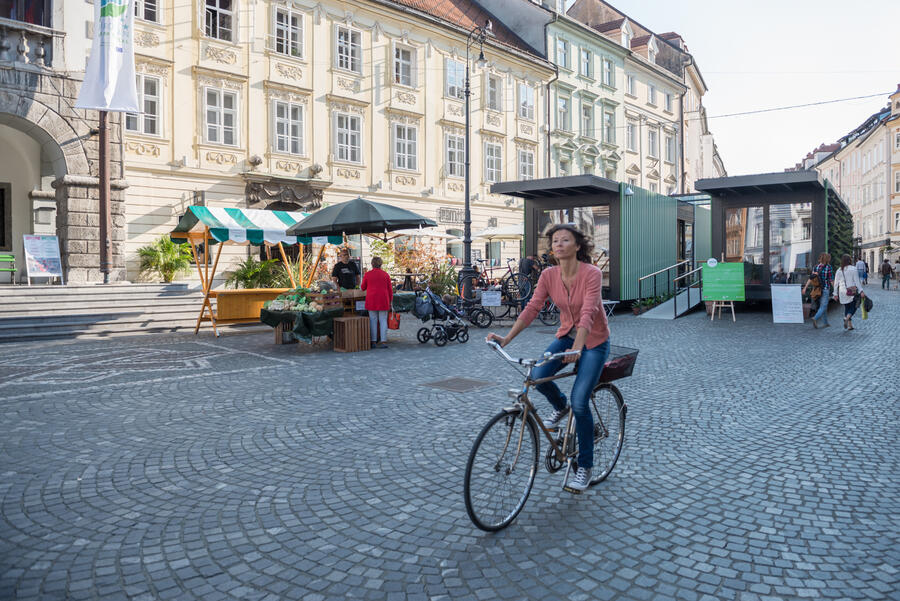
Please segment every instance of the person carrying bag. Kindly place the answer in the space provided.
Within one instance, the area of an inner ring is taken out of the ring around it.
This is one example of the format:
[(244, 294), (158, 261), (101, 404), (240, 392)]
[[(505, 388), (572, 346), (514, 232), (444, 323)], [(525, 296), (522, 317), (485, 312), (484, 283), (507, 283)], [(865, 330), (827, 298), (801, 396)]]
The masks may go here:
[(853, 330), (852, 317), (855, 313), (857, 309), (859, 292), (862, 285), (858, 272), (851, 263), (850, 255), (844, 254), (841, 260), (841, 266), (835, 276), (835, 298), (844, 308), (844, 328), (848, 330)]

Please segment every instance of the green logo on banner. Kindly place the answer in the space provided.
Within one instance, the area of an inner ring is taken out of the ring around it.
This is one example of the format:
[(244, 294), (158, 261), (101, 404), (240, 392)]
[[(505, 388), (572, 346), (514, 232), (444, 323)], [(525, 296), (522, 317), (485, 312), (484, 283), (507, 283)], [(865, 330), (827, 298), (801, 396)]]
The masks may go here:
[(716, 263), (712, 261), (702, 266), (702, 301), (745, 301), (744, 263)]
[(128, 0), (101, 0), (101, 4), (100, 13), (101, 17), (119, 17), (125, 14), (128, 6)]

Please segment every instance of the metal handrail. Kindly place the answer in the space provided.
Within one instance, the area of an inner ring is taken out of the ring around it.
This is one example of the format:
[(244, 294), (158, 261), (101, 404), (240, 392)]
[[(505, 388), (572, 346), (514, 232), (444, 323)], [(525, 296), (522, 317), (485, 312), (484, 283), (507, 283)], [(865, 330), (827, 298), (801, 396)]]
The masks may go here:
[[(656, 294), (656, 277), (660, 274), (665, 273), (673, 269), (677, 269), (683, 265), (693, 262), (690, 260), (685, 260), (668, 267), (647, 275), (643, 276), (638, 279), (639, 289), (639, 296), (638, 300), (639, 302), (643, 300), (643, 288), (644, 280), (652, 277), (654, 282), (654, 297)], [(669, 290), (669, 286), (671, 282), (667, 281), (667, 291)]]
[[(678, 318), (677, 304), (677, 300), (679, 292), (676, 282), (691, 275), (699, 273), (700, 275), (696, 282), (686, 285), (684, 289), (690, 290), (697, 283), (702, 284), (702, 267), (698, 267), (673, 279), (673, 283), (675, 286), (675, 294), (673, 298), (673, 318)], [(688, 292), (688, 302), (690, 302), (690, 292)]]
[(689, 260), (684, 260), (676, 264), (641, 277), (639, 278), (639, 282), (643, 280), (678, 267), (686, 263), (692, 262)]

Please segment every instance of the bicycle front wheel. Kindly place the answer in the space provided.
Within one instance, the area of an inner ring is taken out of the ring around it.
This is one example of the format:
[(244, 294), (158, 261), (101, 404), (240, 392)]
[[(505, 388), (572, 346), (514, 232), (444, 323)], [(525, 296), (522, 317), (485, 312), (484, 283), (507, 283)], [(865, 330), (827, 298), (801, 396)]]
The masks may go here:
[(466, 468), (464, 484), (464, 494), (467, 513), (474, 524), (484, 531), (498, 531), (508, 526), (521, 511), (532, 489), (539, 463), (539, 441), (536, 427), (532, 419), (523, 420), (524, 412), (521, 408), (501, 412), (490, 420), (477, 437), (470, 453)]
[(544, 325), (551, 326), (557, 326), (560, 322), (560, 317), (559, 310), (554, 303), (547, 302), (539, 313), (539, 319)]
[(602, 383), (595, 388), (591, 396), (591, 408), (594, 425), (594, 463), (592, 477), (590, 482), (591, 486), (598, 484), (607, 478), (613, 469), (620, 455), (624, 441), (626, 410), (622, 394), (617, 387), (609, 383)]

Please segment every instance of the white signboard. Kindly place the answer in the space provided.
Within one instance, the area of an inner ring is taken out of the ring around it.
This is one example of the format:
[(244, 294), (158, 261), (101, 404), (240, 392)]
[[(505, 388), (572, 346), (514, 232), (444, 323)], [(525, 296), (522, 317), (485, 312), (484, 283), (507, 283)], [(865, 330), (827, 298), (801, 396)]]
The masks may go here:
[(29, 279), (43, 277), (50, 278), (59, 277), (62, 282), (62, 268), (58, 237), (54, 235), (23, 235), (27, 275)]
[(328, 236), (314, 236), (316, 237), (312, 237), (312, 242), (313, 244), (322, 245), (328, 244)]
[(481, 297), (481, 302), (482, 306), (487, 307), (497, 307), (501, 306), (501, 291), (483, 291)]
[(773, 323), (804, 323), (801, 287), (799, 284), (776, 284), (771, 286), (772, 305), (773, 317)]
[(359, 300), (355, 301), (355, 310), (358, 311), (365, 311), (365, 300)]

